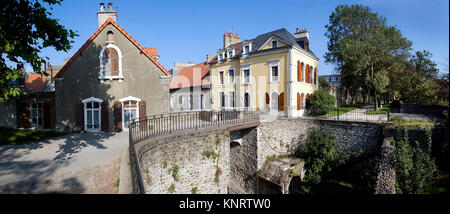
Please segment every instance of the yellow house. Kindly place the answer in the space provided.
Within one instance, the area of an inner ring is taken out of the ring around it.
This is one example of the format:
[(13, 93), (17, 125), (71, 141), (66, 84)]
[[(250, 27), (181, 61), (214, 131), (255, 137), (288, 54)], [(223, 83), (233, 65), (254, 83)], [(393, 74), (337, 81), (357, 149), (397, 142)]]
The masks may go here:
[(253, 39), (242, 41), (237, 34), (225, 33), (223, 48), (217, 51), (217, 55), (210, 61), (210, 71), (212, 106), (213, 110), (222, 110), (241, 109), (263, 111), (285, 115), (291, 117), (299, 117), (305, 115), (305, 104), (310, 95), (318, 86), (318, 59), (309, 48), (309, 32), (297, 29), (294, 35), (283, 28), (268, 33), (262, 34)]

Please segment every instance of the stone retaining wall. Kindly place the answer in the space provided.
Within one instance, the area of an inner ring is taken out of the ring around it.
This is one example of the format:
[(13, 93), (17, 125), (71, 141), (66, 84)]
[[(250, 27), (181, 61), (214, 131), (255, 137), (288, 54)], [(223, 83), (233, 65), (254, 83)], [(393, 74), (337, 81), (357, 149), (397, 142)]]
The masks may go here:
[(275, 121), (262, 123), (258, 128), (257, 136), (258, 144), (257, 158), (258, 160), (258, 169), (262, 168), (265, 161), (268, 157), (275, 155), (282, 155), (294, 152), (298, 146), (305, 143), (308, 128), (314, 127), (326, 131), (337, 138), (337, 152), (351, 151), (359, 153), (360, 152), (365, 155), (374, 154), (378, 152), (383, 139), (382, 126), (376, 123), (356, 122), (322, 120), (300, 119), (280, 119)]
[(230, 136), (229, 132), (225, 129), (216, 129), (212, 128), (210, 129), (182, 132), (150, 139), (149, 141), (140, 143), (136, 146), (136, 151), (138, 151), (144, 187), (146, 193), (158, 194), (167, 193), (177, 193), (190, 194), (194, 192), (203, 194), (206, 193), (224, 194), (228, 193), (228, 186), (230, 178), (230, 146), (229, 142)]

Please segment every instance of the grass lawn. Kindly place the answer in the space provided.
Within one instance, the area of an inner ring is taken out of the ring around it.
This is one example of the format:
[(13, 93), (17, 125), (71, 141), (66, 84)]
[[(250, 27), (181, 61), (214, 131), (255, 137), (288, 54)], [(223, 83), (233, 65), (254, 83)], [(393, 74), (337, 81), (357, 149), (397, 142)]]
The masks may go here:
[(31, 143), (36, 141), (48, 139), (64, 135), (68, 134), (66, 133), (57, 132), (51, 131), (28, 130), (16, 130), (12, 129), (0, 128), (0, 145), (15, 145)]
[(433, 121), (414, 120), (412, 120), (404, 119), (399, 117), (395, 117), (392, 119), (392, 123), (396, 126), (409, 127), (422, 127), (435, 126), (437, 122)]
[(382, 105), (384, 106), (380, 108), (379, 107), (377, 111), (373, 110), (374, 109), (368, 110), (364, 113), (369, 115), (382, 114), (387, 114), (388, 110), (390, 110), (390, 108), (389, 104), (385, 104), (387, 105)]
[[(341, 115), (353, 110), (364, 107), (364, 105), (368, 105), (366, 104), (354, 104), (356, 105), (347, 106), (343, 106), (339, 107), (339, 115)], [(328, 114), (332, 116), (336, 116), (338, 111), (337, 112), (337, 108), (336, 108), (332, 110), (328, 113)]]

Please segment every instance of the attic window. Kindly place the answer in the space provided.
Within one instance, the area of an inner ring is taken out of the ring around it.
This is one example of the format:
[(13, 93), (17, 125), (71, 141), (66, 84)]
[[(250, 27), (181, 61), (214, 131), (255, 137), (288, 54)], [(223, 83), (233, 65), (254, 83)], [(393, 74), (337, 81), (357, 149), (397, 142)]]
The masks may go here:
[(107, 34), (107, 41), (108, 43), (112, 43), (114, 40), (114, 33), (112, 31), (108, 31)]
[(277, 48), (278, 46), (278, 41), (274, 40), (275, 41), (272, 41), (271, 45), (272, 43), (272, 48)]
[(250, 46), (249, 45), (245, 45), (244, 48), (244, 54), (248, 54), (250, 51)]
[(229, 52), (228, 50), (228, 54), (229, 58), (233, 58), (233, 56), (234, 50), (230, 50)]

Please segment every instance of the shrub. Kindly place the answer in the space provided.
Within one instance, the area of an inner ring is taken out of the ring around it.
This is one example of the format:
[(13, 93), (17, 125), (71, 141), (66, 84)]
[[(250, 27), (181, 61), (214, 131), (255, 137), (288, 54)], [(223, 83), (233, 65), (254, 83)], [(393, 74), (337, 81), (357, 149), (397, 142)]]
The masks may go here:
[(318, 90), (314, 91), (314, 92), (309, 98), (306, 104), (307, 106), (308, 112), (310, 115), (317, 116), (324, 115), (326, 114), (333, 109), (336, 101), (333, 95), (330, 94), (320, 87)]
[[(437, 171), (436, 165), (427, 152), (422, 149), (417, 141), (413, 145), (409, 144), (408, 133), (404, 128), (403, 135), (399, 140), (395, 142), (396, 151), (395, 156), (396, 154), (395, 172), (396, 170), (396, 192), (402, 194), (413, 194), (422, 193), (424, 190), (424, 184), (427, 182), (432, 182), (433, 178)], [(431, 148), (427, 145), (427, 149)], [(426, 143), (431, 144), (431, 141)]]
[(330, 172), (333, 165), (335, 161), (336, 153), (336, 149), (337, 143), (335, 137), (324, 131), (320, 130), (316, 128), (312, 128), (308, 130), (307, 137), (305, 144), (299, 148), (296, 153), (297, 157), (304, 159), (305, 163), (306, 172), (305, 179), (310, 182), (316, 184), (321, 182), (322, 178), (326, 173)]

